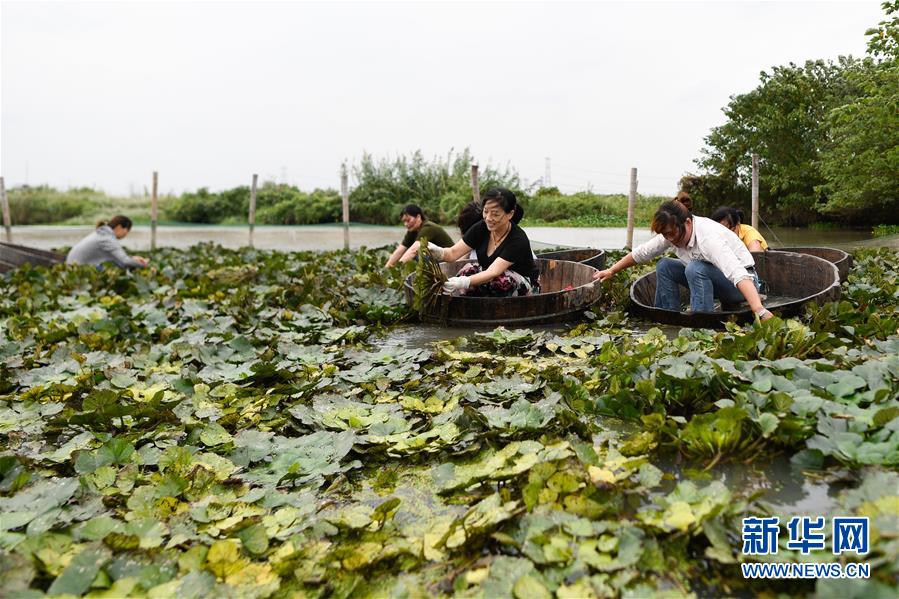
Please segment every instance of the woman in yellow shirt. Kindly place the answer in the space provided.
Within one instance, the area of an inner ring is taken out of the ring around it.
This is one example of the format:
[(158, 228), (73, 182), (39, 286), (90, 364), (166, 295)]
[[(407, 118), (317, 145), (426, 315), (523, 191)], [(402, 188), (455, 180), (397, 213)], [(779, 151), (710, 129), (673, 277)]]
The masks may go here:
[(750, 251), (763, 251), (768, 249), (768, 245), (763, 236), (754, 227), (742, 223), (744, 216), (743, 212), (738, 209), (730, 207), (719, 207), (711, 215), (711, 220), (718, 222), (735, 233)]

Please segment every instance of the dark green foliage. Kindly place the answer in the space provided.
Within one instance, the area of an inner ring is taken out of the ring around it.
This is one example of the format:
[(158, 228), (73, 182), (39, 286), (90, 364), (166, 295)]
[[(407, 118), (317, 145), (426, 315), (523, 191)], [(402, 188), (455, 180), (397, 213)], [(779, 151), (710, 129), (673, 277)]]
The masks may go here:
[(64, 193), (47, 186), (39, 186), (35, 187), (24, 186), (8, 190), (11, 221), (16, 225), (27, 225), (59, 222), (88, 213), (95, 209), (97, 199), (104, 197), (104, 193), (87, 188), (74, 189)]
[(212, 193), (206, 188), (202, 188), (195, 192), (186, 192), (170, 204), (167, 211), (167, 215), (171, 220), (194, 223), (217, 223), (229, 217), (247, 214), (244, 201), (242, 197), (245, 192), (248, 203), (249, 190), (246, 186), (226, 192), (218, 193)]
[(867, 32), (869, 57), (861, 60), (841, 56), (838, 61), (808, 60), (801, 67), (791, 63), (761, 73), (759, 86), (750, 92), (734, 95), (724, 110), (727, 122), (707, 135), (701, 158), (696, 161), (705, 173), (687, 177), (681, 184), (701, 203), (697, 213), (717, 205), (735, 205), (749, 211), (751, 153), (760, 155), (760, 196), (765, 220), (789, 225), (808, 224), (822, 217), (858, 224), (894, 223), (899, 216), (899, 82), (899, 3), (894, 0), (882, 3), (888, 18)]
[[(409, 158), (401, 156), (392, 161), (385, 159), (377, 160), (369, 154), (364, 154), (360, 164), (353, 169), (357, 184), (350, 194), (351, 221), (379, 224), (394, 224), (398, 221), (402, 207), (410, 203), (419, 204), (429, 219), (444, 223), (454, 223), (459, 211), (473, 196), (471, 188), (471, 168), (472, 156), (467, 147), (462, 153), (452, 156), (452, 150), (446, 160), (436, 157), (431, 161), (426, 160), (420, 151), (414, 152)], [(487, 165), (481, 165), (479, 173), (479, 185), (482, 193), (490, 188), (499, 186), (511, 189), (518, 198), (524, 198), (517, 173), (509, 167), (501, 170)]]
[[(256, 222), (260, 224), (280, 224), (289, 225), (337, 222), (341, 214), (341, 201), (338, 191), (317, 189), (310, 193), (302, 192), (297, 187), (267, 182), (257, 189), (257, 203)], [(194, 193), (186, 193), (171, 202), (166, 211), (167, 218), (177, 221), (203, 223), (246, 222), (248, 217), (250, 194), (250, 187), (242, 186), (214, 194), (204, 187)]]
[(849, 70), (845, 76), (852, 87), (858, 90), (857, 97), (832, 111), (828, 117), (829, 143), (821, 153), (820, 167), (826, 182), (818, 189), (827, 199), (822, 211), (831, 215), (853, 219), (861, 217), (867, 222), (896, 222), (899, 208), (899, 43), (899, 3), (894, 1), (883, 3), (888, 15), (892, 15), (891, 20), (882, 22), (880, 28), (869, 31), (869, 52), (882, 60), (867, 59), (861, 68)]
[(413, 307), (420, 316), (426, 313), (431, 306), (437, 301), (442, 291), (442, 287), (447, 279), (440, 267), (439, 263), (431, 254), (427, 246), (428, 242), (426, 237), (421, 237), (415, 271), (415, 285)]
[[(820, 198), (814, 189), (826, 182), (817, 165), (820, 149), (826, 145), (828, 133), (826, 123), (829, 112), (857, 95), (845, 78), (845, 71), (858, 67), (858, 61), (842, 57), (838, 62), (808, 61), (802, 66), (792, 65), (774, 67), (770, 73), (762, 72), (760, 85), (750, 92), (733, 96), (724, 111), (728, 122), (713, 130), (705, 139), (706, 146), (697, 162), (706, 172), (732, 185), (732, 196), (726, 204), (748, 199), (746, 191), (750, 188), (751, 154), (758, 153), (760, 162), (760, 196), (766, 198), (765, 214), (775, 214), (777, 220), (786, 224), (806, 224), (814, 220)], [(720, 183), (710, 182), (700, 189), (705, 192), (718, 192), (705, 200), (709, 205), (725, 199), (721, 197)]]
[[(588, 192), (581, 192), (565, 195), (556, 188), (541, 188), (531, 197), (522, 202), (525, 212), (525, 224), (532, 226), (547, 224), (554, 226), (616, 226), (623, 227), (627, 225), (627, 214), (628, 198), (625, 194), (611, 195), (601, 195)], [(658, 196), (638, 196), (635, 217), (636, 226), (640, 227), (649, 225), (659, 205), (670, 198)]]

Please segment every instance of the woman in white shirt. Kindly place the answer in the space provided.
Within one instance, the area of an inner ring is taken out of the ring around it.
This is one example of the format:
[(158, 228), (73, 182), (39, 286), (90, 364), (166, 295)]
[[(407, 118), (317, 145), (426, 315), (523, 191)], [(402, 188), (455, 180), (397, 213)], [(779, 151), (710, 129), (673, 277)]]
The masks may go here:
[(658, 235), (637, 247), (611, 267), (595, 274), (593, 278), (605, 281), (620, 271), (640, 263), (645, 263), (671, 249), (675, 250), (678, 259), (662, 258), (656, 265), (657, 282), (656, 287), (655, 306), (664, 309), (680, 311), (680, 286), (687, 287), (690, 292), (691, 309), (695, 312), (714, 312), (714, 297), (726, 303), (736, 303), (745, 300), (760, 319), (767, 320), (773, 316), (763, 305), (758, 293), (759, 283), (752, 256), (743, 243), (734, 233), (718, 223), (707, 218), (694, 216), (678, 201), (668, 201), (661, 205), (653, 219), (651, 230)]

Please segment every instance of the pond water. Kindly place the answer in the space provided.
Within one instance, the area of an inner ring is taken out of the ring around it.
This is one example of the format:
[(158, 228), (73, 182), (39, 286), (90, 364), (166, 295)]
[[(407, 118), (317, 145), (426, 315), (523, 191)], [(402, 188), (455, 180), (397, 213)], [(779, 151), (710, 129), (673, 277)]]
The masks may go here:
[[(338, 225), (312, 225), (308, 226), (257, 226), (254, 233), (255, 246), (259, 248), (293, 251), (304, 250), (335, 250), (343, 248), (343, 228)], [(872, 238), (869, 230), (826, 230), (776, 228), (762, 231), (773, 247), (812, 245), (836, 247), (843, 249), (866, 246), (883, 246), (899, 248), (899, 236)], [(553, 246), (597, 247), (607, 249), (623, 248), (626, 238), (626, 228), (586, 228), (526, 227), (526, 231), (536, 249)], [(229, 248), (238, 248), (248, 244), (249, 235), (247, 226), (177, 226), (168, 225), (157, 227), (157, 241), (159, 246), (185, 248), (201, 242), (214, 242)], [(93, 230), (92, 226), (19, 226), (12, 229), (14, 242), (43, 249), (50, 249), (73, 245)], [(350, 227), (350, 248), (395, 245), (401, 238), (404, 231), (403, 227), (372, 226), (355, 224)], [(150, 247), (150, 230), (148, 226), (135, 226), (123, 243), (130, 251), (144, 251)], [(648, 229), (636, 229), (633, 242), (640, 243), (649, 239), (651, 235)], [(453, 228), (447, 229), (457, 240), (460, 234)]]
[[(729, 462), (716, 465), (708, 474), (710, 478), (722, 481), (733, 493), (743, 495), (757, 491), (765, 491), (762, 500), (771, 505), (772, 511), (784, 517), (832, 512), (836, 505), (837, 485), (806, 474), (802, 469), (781, 456), (752, 463)], [(435, 342), (470, 336), (478, 332), (488, 332), (490, 329), (453, 328), (430, 325), (398, 326), (373, 344), (383, 347), (394, 347), (408, 349), (429, 349)], [(690, 478), (689, 467), (695, 468), (696, 464), (687, 464), (670, 459), (653, 462), (678, 480)], [(640, 335), (653, 326), (660, 327), (669, 338), (677, 337), (679, 327), (645, 324), (632, 328), (634, 335)], [(543, 331), (553, 334), (562, 334), (572, 325), (557, 324), (528, 327), (532, 331)], [(607, 427), (623, 432), (632, 432), (638, 429), (617, 419), (607, 419)]]

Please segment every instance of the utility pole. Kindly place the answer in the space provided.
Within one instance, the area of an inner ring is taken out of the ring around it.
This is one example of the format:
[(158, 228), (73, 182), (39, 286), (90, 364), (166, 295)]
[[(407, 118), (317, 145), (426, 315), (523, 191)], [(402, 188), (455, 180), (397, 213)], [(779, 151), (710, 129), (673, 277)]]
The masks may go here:
[(5, 230), (7, 243), (12, 243), (11, 220), (9, 205), (4, 182), (4, 178), (0, 175), (0, 202), (2, 202), (2, 213), (3, 223)]
[(629, 249), (633, 249), (633, 236), (635, 215), (635, 211), (637, 196), (637, 168), (630, 168), (630, 185), (628, 205), (626, 242), (625, 246)]
[(254, 246), (254, 231), (256, 207), (256, 194), (258, 174), (253, 174), (252, 181), (248, 219), (249, 223), (249, 245), (252, 249)]
[(158, 210), (158, 199), (157, 195), (158, 187), (158, 172), (154, 170), (152, 177), (151, 215), (151, 251), (156, 249), (157, 228)]
[(759, 227), (759, 159), (758, 154), (754, 153), (752, 155), (752, 191), (751, 222), (751, 226), (757, 230)]
[(348, 175), (345, 161), (341, 167), (341, 186), (342, 208), (344, 240), (344, 249), (349, 251), (349, 210), (348, 187)]

